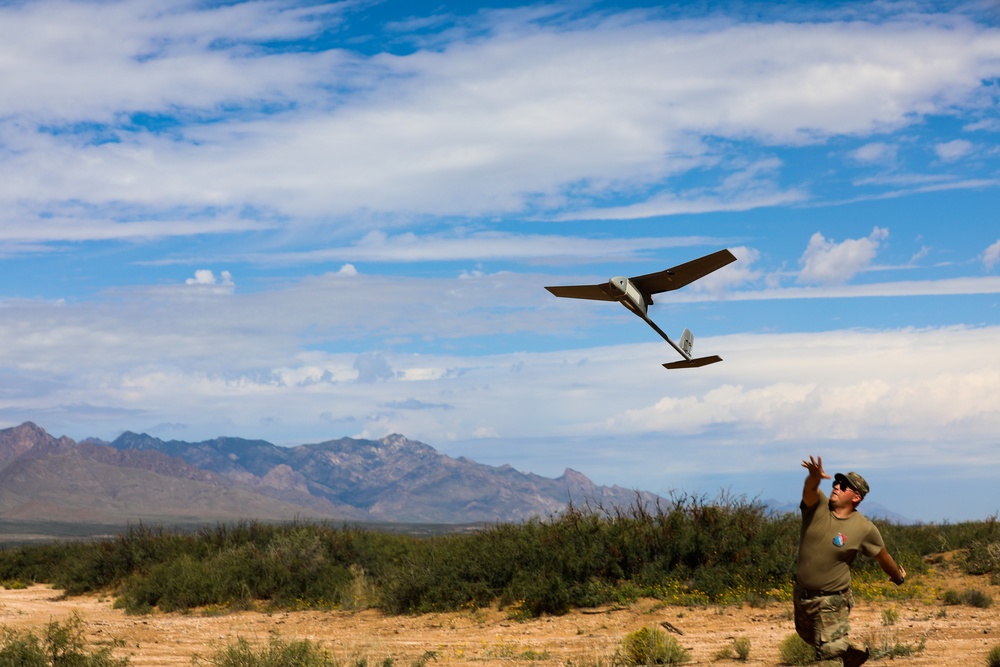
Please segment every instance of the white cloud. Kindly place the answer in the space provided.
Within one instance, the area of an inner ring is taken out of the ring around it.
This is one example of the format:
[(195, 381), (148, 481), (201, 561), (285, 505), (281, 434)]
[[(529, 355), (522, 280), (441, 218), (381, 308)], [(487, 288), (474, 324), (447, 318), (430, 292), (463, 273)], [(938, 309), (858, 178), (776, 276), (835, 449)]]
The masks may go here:
[(983, 253), (983, 262), (987, 270), (991, 271), (1000, 261), (1000, 239), (998, 241), (989, 246)]
[[(182, 369), (167, 362), (139, 366), (96, 364), (83, 358), (64, 368), (60, 381), (17, 404), (22, 420), (58, 407), (66, 412), (66, 422), (45, 425), (62, 432), (109, 428), (145, 428), (147, 424), (186, 423), (191, 438), (235, 435), (270, 438), (283, 442), (313, 442), (346, 433), (379, 437), (396, 432), (439, 446), (455, 438), (598, 438), (640, 460), (656, 453), (633, 449), (647, 440), (670, 442), (698, 435), (698, 448), (671, 450), (671, 467), (701, 471), (766, 468), (809, 443), (889, 443), (869, 455), (880, 465), (892, 468), (954, 464), (993, 444), (1000, 421), (994, 398), (1000, 389), (1000, 373), (981, 363), (993, 351), (998, 330), (957, 328), (874, 332), (833, 331), (810, 334), (730, 336), (703, 339), (700, 344), (725, 356), (725, 362), (693, 372), (667, 372), (659, 366), (667, 351), (661, 343), (538, 353), (497, 354), (466, 358), (443, 355), (300, 353), (278, 350), (264, 356), (265, 340), (253, 343), (261, 369), (225, 369), (219, 365)], [(448, 410), (395, 409), (412, 404), (416, 395), (422, 405), (448, 405)], [(756, 453), (752, 460), (732, 458), (734, 444)], [(1000, 457), (995, 451), (978, 462), (984, 467), (1000, 467)], [(166, 346), (179, 341), (148, 339), (145, 346)], [(573, 455), (594, 462), (598, 450)], [(925, 447), (940, 440), (951, 443), (947, 449)], [(5, 397), (0, 412), (5, 415), (14, 404)], [(511, 463), (532, 470), (529, 458)], [(334, 422), (351, 431), (329, 432)]]
[(229, 286), (233, 285), (232, 276), (229, 271), (222, 271), (218, 279), (212, 270), (206, 269), (201, 269), (196, 271), (194, 277), (186, 279), (186, 284), (193, 285), (218, 285)]
[(320, 23), (315, 20), (325, 16), (324, 25), (334, 20), (335, 4), (301, 9), (289, 3), (271, 0), (210, 7), (188, 0), (123, 0), (101, 3), (60, 0), (43, 0), (0, 7), (0, 53), (6, 93), (0, 101), (0, 116), (22, 115), (39, 119), (49, 127), (78, 122), (115, 123), (120, 112), (174, 113), (178, 108), (209, 110), (223, 103), (256, 106), (269, 103), (286, 103), (290, 96), (301, 97), (343, 58), (343, 52), (266, 55), (255, 47), (262, 42), (310, 37)]
[(234, 292), (235, 286), (232, 275), (229, 271), (222, 271), (218, 277), (210, 269), (200, 269), (195, 271), (194, 277), (186, 279), (185, 284), (189, 285), (196, 286), (200, 289), (206, 289), (216, 293), (225, 294), (230, 294)]
[(960, 139), (949, 141), (936, 144), (934, 148), (936, 155), (942, 160), (946, 162), (950, 162), (958, 160), (972, 152), (974, 147), (972, 143), (968, 141)]
[(384, 355), (378, 352), (368, 352), (357, 356), (354, 363), (354, 367), (357, 372), (357, 379), (359, 382), (368, 383), (392, 379), (396, 374), (392, 367)]
[(728, 248), (738, 260), (712, 273), (685, 287), (685, 291), (694, 298), (699, 294), (707, 293), (725, 298), (734, 291), (742, 287), (755, 284), (762, 276), (761, 272), (754, 268), (754, 264), (760, 260), (760, 253), (757, 249), (744, 246), (734, 246)]
[(420, 234), (411, 232), (394, 235), (381, 231), (372, 231), (355, 243), (337, 247), (318, 248), (299, 252), (279, 252), (262, 255), (243, 255), (240, 260), (271, 264), (313, 263), (350, 260), (354, 262), (409, 262), (513, 259), (530, 261), (540, 259), (569, 259), (582, 260), (599, 258), (605, 261), (616, 258), (634, 258), (642, 254), (663, 249), (718, 244), (713, 238), (705, 236), (684, 236), (583, 238), (566, 234), (528, 234), (454, 229), (448, 232)]
[(851, 158), (858, 162), (865, 163), (891, 163), (895, 161), (898, 151), (898, 147), (884, 142), (873, 142), (864, 145), (854, 150), (849, 154)]
[[(674, 22), (623, 15), (577, 23), (533, 23), (518, 12), (482, 13), (477, 38), (451, 38), (406, 56), (276, 52), (254, 49), (254, 43), (306, 36), (339, 19), (332, 4), (303, 8), (275, 1), (211, 8), (153, 0), (125, 0), (117, 3), (43, 2), (0, 8), (5, 73), (14, 76), (5, 90), (0, 137), (0, 202), (37, 213), (74, 202), (117, 207), (148, 217), (173, 209), (239, 211), (245, 206), (295, 218), (330, 219), (355, 213), (473, 215), (526, 211), (562, 213), (568, 190), (601, 201), (626, 192), (640, 203), (603, 214), (623, 218), (691, 211), (741, 210), (801, 201), (803, 188), (778, 186), (758, 173), (741, 181), (723, 172), (715, 189), (681, 198), (662, 190), (664, 179), (696, 169), (726, 168), (716, 139), (732, 141), (753, 165), (760, 146), (804, 144), (839, 135), (863, 135), (903, 127), (924, 115), (975, 103), (985, 81), (1000, 74), (997, 32), (957, 17), (917, 16), (866, 22), (733, 23), (728, 21)], [(127, 122), (136, 111), (177, 120), (165, 132), (148, 132)], [(47, 238), (46, 221), (31, 220), (39, 238)], [(126, 233), (137, 228), (123, 225), (111, 229)]]
[[(976, 360), (992, 329), (944, 329), (871, 332), (845, 331), (835, 333), (753, 337), (734, 336), (710, 341), (715, 349), (726, 349), (726, 379), (697, 396), (673, 391), (654, 402), (624, 410), (607, 421), (607, 428), (613, 431), (701, 433), (711, 439), (710, 431), (722, 428), (731, 437), (796, 442), (886, 439), (898, 442), (933, 442), (956, 430), (980, 444), (989, 438), (989, 430), (1000, 418), (991, 399), (1000, 388), (1000, 373)], [(942, 451), (940, 462), (948, 458)], [(990, 462), (1000, 465), (1000, 457)]]
[(832, 284), (846, 283), (855, 275), (868, 267), (874, 258), (880, 243), (888, 237), (888, 230), (876, 227), (869, 237), (861, 239), (849, 239), (839, 243), (826, 239), (819, 231), (813, 235), (800, 261), (802, 268), (798, 277), (798, 281), (809, 283)]

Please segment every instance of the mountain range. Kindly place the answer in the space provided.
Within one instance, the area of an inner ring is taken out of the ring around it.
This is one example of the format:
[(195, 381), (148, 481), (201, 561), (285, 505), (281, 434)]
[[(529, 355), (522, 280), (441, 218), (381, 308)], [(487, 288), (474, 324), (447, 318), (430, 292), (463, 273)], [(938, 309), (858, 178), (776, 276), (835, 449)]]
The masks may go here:
[(452, 458), (425, 444), (395, 434), (378, 440), (344, 438), (284, 448), (262, 440), (222, 437), (201, 442), (164, 441), (149, 435), (125, 432), (112, 442), (91, 438), (76, 442), (67, 437), (55, 438), (32, 422), (0, 430), (0, 520), (79, 522), (111, 524), (137, 520), (166, 523), (240, 520), (318, 520), (453, 524), (518, 521), (551, 515), (564, 509), (570, 501), (611, 508), (661, 500), (654, 494), (613, 486), (598, 486), (581, 473), (568, 469), (556, 479), (518, 471), (508, 465), (497, 467), (480, 464), (464, 457)]

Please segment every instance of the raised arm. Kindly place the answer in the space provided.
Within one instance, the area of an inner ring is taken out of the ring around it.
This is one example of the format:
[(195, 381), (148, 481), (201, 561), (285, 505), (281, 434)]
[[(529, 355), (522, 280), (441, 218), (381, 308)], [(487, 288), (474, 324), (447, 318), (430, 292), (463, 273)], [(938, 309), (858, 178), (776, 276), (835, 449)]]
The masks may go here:
[(831, 478), (832, 477), (823, 470), (822, 458), (810, 456), (808, 461), (803, 460), (802, 467), (806, 468), (809, 473), (804, 483), (802, 501), (805, 507), (813, 507), (819, 500), (818, 488), (822, 480)]

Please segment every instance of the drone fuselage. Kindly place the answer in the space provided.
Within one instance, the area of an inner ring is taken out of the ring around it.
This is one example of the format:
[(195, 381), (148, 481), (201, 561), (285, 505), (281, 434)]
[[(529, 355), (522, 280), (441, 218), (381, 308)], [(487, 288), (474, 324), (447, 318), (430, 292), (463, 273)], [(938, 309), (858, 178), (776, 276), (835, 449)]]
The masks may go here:
[(648, 306), (649, 304), (644, 296), (639, 290), (628, 278), (621, 276), (614, 276), (609, 281), (609, 285), (612, 290), (618, 297), (619, 302), (631, 311), (644, 319), (648, 319)]

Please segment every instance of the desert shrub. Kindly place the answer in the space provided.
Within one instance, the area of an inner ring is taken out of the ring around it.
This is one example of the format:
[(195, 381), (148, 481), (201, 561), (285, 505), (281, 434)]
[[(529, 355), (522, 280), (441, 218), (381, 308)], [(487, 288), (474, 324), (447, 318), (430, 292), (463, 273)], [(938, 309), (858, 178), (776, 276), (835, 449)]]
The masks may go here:
[(56, 621), (50, 622), (39, 637), (30, 631), (18, 631), (7, 628), (3, 629), (0, 641), (0, 667), (125, 667), (130, 664), (128, 658), (114, 658), (110, 647), (104, 647), (93, 652), (87, 652), (83, 624), (79, 616), (74, 615), (62, 623)]
[(736, 660), (746, 662), (749, 657), (751, 645), (749, 638), (744, 637), (734, 638), (731, 644), (725, 646), (717, 652), (714, 656), (716, 660)]
[(622, 663), (631, 667), (657, 665), (678, 665), (690, 661), (690, 653), (681, 646), (677, 639), (656, 628), (644, 627), (627, 635), (622, 641), (620, 649), (620, 655)]
[(971, 589), (966, 591), (963, 597), (966, 604), (970, 606), (983, 609), (991, 606), (993, 602), (992, 597), (987, 593), (979, 589)]
[(0, 667), (47, 667), (49, 664), (46, 653), (38, 637), (31, 633), (19, 633), (4, 627), (0, 641)]
[(738, 637), (733, 640), (733, 649), (736, 655), (736, 659), (740, 661), (747, 661), (749, 658), (751, 646), (750, 638), (745, 637)]
[(815, 649), (806, 642), (797, 634), (791, 634), (784, 639), (779, 645), (779, 654), (782, 664), (789, 665), (808, 665), (816, 662), (816, 656)]
[[(215, 667), (335, 667), (336, 663), (330, 654), (319, 645), (307, 640), (284, 641), (278, 634), (272, 634), (267, 644), (256, 647), (244, 638), (240, 637), (226, 646), (218, 649), (208, 658), (208, 664)], [(202, 660), (199, 656), (193, 662), (197, 665), (201, 664)]]
[(916, 644), (902, 640), (899, 630), (884, 627), (869, 632), (865, 635), (864, 644), (868, 647), (872, 660), (878, 660), (893, 659), (897, 657), (907, 657), (923, 651), (926, 646), (926, 639), (922, 638)]
[(987, 655), (986, 662), (986, 667), (1000, 667), (1000, 645), (994, 645), (990, 650)]
[(991, 606), (993, 602), (992, 597), (987, 593), (978, 589), (971, 589), (961, 592), (950, 589), (946, 589), (941, 595), (941, 599), (943, 604), (951, 606), (960, 605), (966, 605), (978, 608), (987, 608)]
[(964, 568), (968, 573), (977, 575), (984, 574), (990, 575), (990, 580), (992, 584), (1000, 583), (1000, 540), (994, 541), (978, 540), (971, 544), (964, 560)]
[[(570, 608), (629, 603), (642, 596), (654, 597), (668, 604), (761, 603), (787, 594), (794, 572), (799, 526), (797, 514), (772, 515), (760, 503), (723, 495), (715, 500), (683, 495), (653, 506), (637, 500), (632, 507), (571, 506), (561, 515), (514, 524), (497, 524), (472, 532), (422, 537), (354, 527), (296, 522), (282, 525), (245, 521), (185, 533), (135, 524), (115, 538), (89, 543), (71, 542), (0, 549), (0, 581), (51, 583), (70, 595), (92, 591), (118, 591), (117, 605), (133, 612), (201, 606), (311, 608), (376, 606), (389, 613), (415, 613), (483, 607), (499, 603), (519, 617), (564, 613)], [(924, 566), (921, 556), (944, 549), (968, 548), (973, 568), (989, 568), (989, 545), (1000, 544), (1000, 527), (995, 519), (951, 525), (909, 526), (879, 523), (896, 556), (914, 573)], [(858, 559), (857, 595), (867, 580), (885, 581), (874, 559)], [(886, 589), (872, 586), (873, 597), (912, 595), (912, 587)]]
[(961, 605), (963, 601), (963, 598), (961, 593), (953, 589), (946, 589), (941, 594), (941, 600), (944, 605), (953, 606)]

